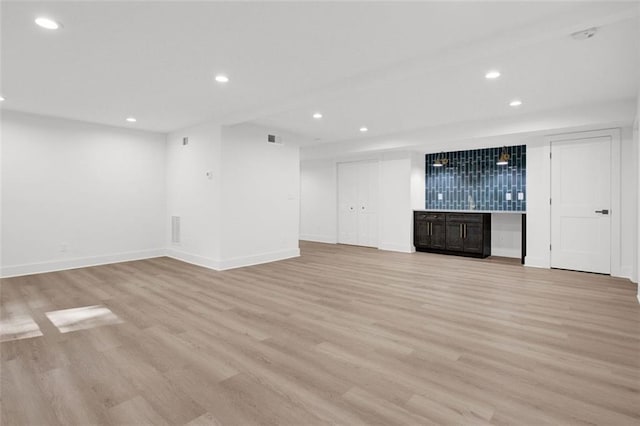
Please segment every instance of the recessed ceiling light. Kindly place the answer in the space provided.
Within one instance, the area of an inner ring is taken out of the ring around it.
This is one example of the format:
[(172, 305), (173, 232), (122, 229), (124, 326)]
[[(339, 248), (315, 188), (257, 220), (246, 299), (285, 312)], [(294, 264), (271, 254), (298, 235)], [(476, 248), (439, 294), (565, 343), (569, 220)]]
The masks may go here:
[(512, 107), (517, 107), (522, 105), (522, 101), (517, 99), (514, 99), (508, 104)]
[(571, 34), (571, 37), (576, 40), (585, 40), (594, 36), (596, 33), (598, 29), (597, 27), (593, 27), (584, 30), (575, 32)]
[(358, 130), (360, 130), (360, 132), (367, 132), (368, 130), (368, 128), (366, 127), (362, 127)]
[(132, 123), (137, 121), (137, 119), (133, 117), (127, 117), (126, 120), (127, 122), (131, 122)]
[(230, 80), (229, 79), (226, 75), (221, 74), (219, 74), (215, 76), (215, 80), (220, 83), (226, 83)]
[(320, 119), (324, 116), (321, 113), (317, 112), (313, 114), (313, 118), (316, 119)]
[(501, 75), (499, 71), (495, 70), (491, 70), (486, 73), (485, 76), (486, 79), (497, 79)]
[(59, 29), (62, 25), (59, 23), (51, 19), (44, 17), (39, 17), (35, 19), (35, 23), (39, 26), (46, 29), (53, 30)]

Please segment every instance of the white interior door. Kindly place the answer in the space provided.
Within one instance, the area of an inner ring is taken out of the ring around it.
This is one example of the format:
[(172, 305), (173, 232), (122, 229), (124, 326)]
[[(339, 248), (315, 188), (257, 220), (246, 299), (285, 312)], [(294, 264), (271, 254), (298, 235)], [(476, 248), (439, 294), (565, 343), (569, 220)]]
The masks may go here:
[(608, 274), (611, 272), (611, 137), (595, 137), (570, 141), (552, 142), (551, 213), (551, 267)]
[(357, 223), (358, 191), (358, 163), (338, 163), (338, 243), (355, 245), (359, 243), (357, 233), (358, 227)]
[(358, 228), (358, 240), (357, 244), (363, 246), (378, 247), (378, 181), (379, 177), (378, 166), (378, 162), (362, 162), (358, 164), (358, 206), (357, 218)]
[(376, 247), (378, 246), (378, 163), (371, 161), (360, 162), (338, 163), (338, 243)]

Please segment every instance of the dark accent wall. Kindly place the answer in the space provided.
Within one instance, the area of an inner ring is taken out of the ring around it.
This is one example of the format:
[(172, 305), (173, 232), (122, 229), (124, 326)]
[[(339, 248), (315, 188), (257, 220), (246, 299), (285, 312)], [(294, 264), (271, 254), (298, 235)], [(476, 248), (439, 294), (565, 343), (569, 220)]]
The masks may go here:
[[(503, 211), (526, 211), (526, 145), (505, 147), (511, 157), (508, 165), (500, 166), (496, 164), (503, 147), (429, 154), (425, 155), (426, 181), (426, 209), (439, 210), (480, 210)], [(448, 164), (442, 167), (434, 167), (433, 162), (440, 157), (448, 158)], [(507, 200), (507, 193), (511, 193), (511, 201)], [(519, 192), (524, 196), (523, 200), (518, 199)], [(442, 199), (437, 199), (440, 193)]]

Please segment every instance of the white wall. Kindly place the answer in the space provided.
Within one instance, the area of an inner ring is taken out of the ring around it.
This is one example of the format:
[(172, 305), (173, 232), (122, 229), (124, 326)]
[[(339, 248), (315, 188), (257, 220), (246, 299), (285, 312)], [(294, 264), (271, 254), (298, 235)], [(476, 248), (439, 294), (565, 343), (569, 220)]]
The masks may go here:
[(337, 172), (335, 160), (316, 160), (302, 161), (300, 167), (300, 239), (310, 241), (329, 243), (337, 243)]
[[(220, 247), (221, 195), (221, 125), (214, 123), (208, 123), (176, 131), (168, 135), (166, 139), (167, 160), (166, 165), (166, 213), (163, 217), (164, 231), (164, 240), (168, 248), (168, 254), (172, 257), (189, 262), (216, 269), (218, 269), (221, 255)], [(180, 243), (171, 243), (171, 216), (180, 216)], [(183, 145), (183, 137), (188, 137), (188, 145)], [(211, 179), (206, 175), (211, 172)]]
[(165, 158), (164, 135), (7, 111), (2, 112), (2, 232), (1, 275), (6, 276), (19, 275), (163, 255), (164, 251), (165, 181), (164, 176)]
[[(245, 124), (222, 127), (222, 175), (221, 204), (222, 208), (221, 225), (221, 269), (242, 266), (293, 257), (300, 255), (298, 246), (300, 219), (300, 179), (299, 140), (297, 136), (259, 126)], [(269, 133), (282, 136), (283, 145), (268, 143), (267, 137)]]
[[(637, 100), (636, 115), (633, 128), (635, 153), (636, 163), (635, 161), (636, 175), (636, 191), (637, 201), (636, 206), (637, 206), (635, 222), (636, 224), (636, 240), (635, 244), (636, 252), (634, 269), (635, 271), (635, 282), (638, 283), (637, 296), (639, 303), (640, 301), (640, 132), (639, 128), (640, 124), (640, 89), (637, 95)], [(639, 6), (638, 5), (640, 11), (640, 4)]]
[(425, 157), (423, 152), (413, 152), (411, 155), (411, 209), (416, 210), (423, 209), (426, 203), (426, 189)]
[(412, 159), (410, 155), (404, 154), (397, 156), (385, 153), (380, 162), (379, 209), (379, 249), (384, 250), (404, 252), (414, 252), (412, 241), (412, 190), (411, 186), (412, 174)]
[(522, 236), (522, 214), (494, 213), (491, 218), (491, 255), (496, 256), (515, 258), (520, 258), (522, 248), (521, 244)]
[(337, 188), (336, 179), (338, 162), (379, 160), (379, 171), (380, 175), (378, 228), (379, 248), (383, 250), (406, 252), (414, 252), (412, 232), (412, 209), (424, 207), (424, 155), (406, 152), (397, 152), (364, 157), (352, 157), (303, 161), (301, 165), (302, 184), (301, 189), (301, 225), (300, 238), (306, 240), (333, 243), (337, 242)]
[[(207, 123), (163, 135), (6, 111), (2, 118), (2, 271), (4, 276), (32, 273), (164, 255), (215, 269), (224, 269), (286, 258), (298, 255), (300, 173), (298, 139), (291, 135), (284, 135), (285, 145), (268, 144), (265, 139), (269, 129), (250, 125), (223, 127), (216, 123)], [(180, 216), (180, 243), (171, 243), (171, 216)], [(188, 137), (188, 145), (183, 145), (183, 137)]]
[(637, 239), (638, 193), (636, 184), (637, 180), (637, 164), (635, 160), (638, 157), (636, 152), (637, 148), (633, 138), (633, 129), (630, 127), (625, 127), (621, 129), (621, 154), (620, 163), (621, 201), (620, 210), (621, 214), (620, 221), (621, 225), (620, 240), (621, 238), (620, 263), (620, 276), (632, 279), (635, 277), (635, 261), (637, 257), (636, 249)]
[(551, 225), (550, 218), (551, 212), (549, 202), (551, 180), (550, 182), (551, 172), (549, 157), (550, 153), (550, 146), (546, 139), (541, 137), (527, 142), (527, 242), (527, 251), (525, 261), (526, 266), (550, 268), (550, 233)]
[[(527, 249), (526, 266), (549, 268), (551, 263), (549, 247), (550, 241), (550, 218), (551, 212), (549, 204), (551, 179), (550, 162), (549, 158), (550, 148), (549, 137), (538, 137), (527, 142), (527, 191), (528, 195), (527, 206)], [(612, 171), (618, 174), (614, 181), (619, 180), (620, 199), (618, 205), (611, 205), (612, 212), (620, 214), (617, 224), (612, 215), (612, 242), (619, 240), (618, 245), (612, 247), (612, 258), (611, 271), (612, 275), (633, 279), (634, 267), (634, 257), (636, 257), (637, 195), (635, 186), (637, 170), (633, 157), (635, 151), (631, 127), (620, 128), (620, 158), (612, 158)], [(617, 130), (593, 131), (599, 134), (615, 134)], [(615, 196), (611, 201), (615, 203)]]

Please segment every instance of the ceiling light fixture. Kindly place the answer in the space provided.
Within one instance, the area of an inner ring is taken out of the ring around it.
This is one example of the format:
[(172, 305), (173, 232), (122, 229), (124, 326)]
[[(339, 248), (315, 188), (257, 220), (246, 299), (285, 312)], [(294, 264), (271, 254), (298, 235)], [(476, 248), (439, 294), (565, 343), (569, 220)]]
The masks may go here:
[(367, 132), (368, 130), (368, 128), (366, 127), (362, 127), (358, 130), (360, 130), (360, 132)]
[(497, 79), (501, 74), (499, 71), (495, 70), (490, 70), (492, 71), (488, 71), (485, 75), (485, 78), (490, 80)]
[(313, 118), (316, 119), (320, 119), (324, 116), (321, 113), (317, 112), (313, 114)]
[(505, 147), (503, 147), (499, 158), (496, 164), (500, 166), (507, 165), (508, 165), (510, 159), (510, 155), (507, 151), (506, 145)]
[(597, 33), (598, 29), (597, 27), (593, 27), (591, 28), (590, 28), (572, 33), (571, 36), (574, 40), (584, 40), (588, 39), (592, 37)]
[(129, 122), (133, 123), (137, 121), (137, 119), (133, 117), (128, 117), (127, 116), (126, 121)]
[(518, 107), (522, 105), (522, 101), (517, 99), (514, 99), (508, 104), (512, 107)]
[(216, 81), (220, 83), (227, 83), (229, 80), (228, 76), (221, 74), (219, 74), (215, 76), (215, 81)]
[(445, 154), (443, 151), (434, 161), (432, 165), (434, 167), (440, 167), (444, 166), (448, 164), (448, 160), (445, 156)]
[(55, 30), (61, 28), (62, 26), (61, 24), (49, 18), (43, 17), (39, 17), (35, 19), (35, 23), (39, 26), (43, 28), (51, 30)]

